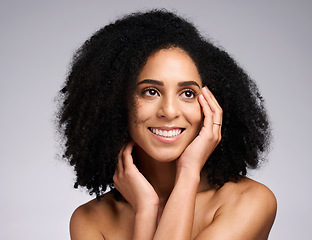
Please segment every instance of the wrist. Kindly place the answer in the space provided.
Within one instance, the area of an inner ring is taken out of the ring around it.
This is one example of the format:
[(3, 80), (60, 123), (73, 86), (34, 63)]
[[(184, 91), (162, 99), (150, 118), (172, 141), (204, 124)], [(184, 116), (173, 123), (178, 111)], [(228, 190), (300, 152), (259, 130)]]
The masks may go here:
[(135, 213), (135, 220), (141, 222), (157, 218), (158, 211), (158, 207), (150, 207), (152, 206), (144, 208), (139, 208)]
[[(133, 239), (139, 240), (144, 239), (153, 239), (154, 234), (156, 229), (157, 219), (158, 210), (152, 209), (145, 209), (144, 211), (142, 210), (136, 213), (135, 215), (134, 224), (134, 228)], [(144, 228), (141, 227), (144, 226)]]
[(194, 168), (185, 167), (181, 167), (177, 169), (176, 178), (176, 183), (179, 181), (183, 181), (190, 185), (195, 185), (195, 186), (199, 184), (200, 180), (200, 172), (193, 169)]
[(153, 213), (158, 212), (159, 204), (159, 199), (157, 198), (158, 199), (153, 199), (153, 201), (145, 201), (144, 204), (139, 204), (135, 210), (135, 214), (143, 215), (147, 215), (147, 213)]

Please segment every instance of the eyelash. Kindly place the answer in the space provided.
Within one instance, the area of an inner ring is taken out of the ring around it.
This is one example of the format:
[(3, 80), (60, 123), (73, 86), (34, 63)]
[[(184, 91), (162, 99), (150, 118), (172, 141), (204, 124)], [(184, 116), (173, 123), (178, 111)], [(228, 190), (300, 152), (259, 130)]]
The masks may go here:
[[(152, 97), (156, 95), (160, 95), (158, 90), (152, 87), (147, 87), (149, 88), (144, 88), (141, 93), (143, 95), (148, 95), (146, 96)], [(185, 92), (189, 92), (194, 96), (190, 97), (184, 96), (188, 99), (193, 99), (197, 96), (199, 95), (193, 90), (191, 89), (184, 89), (180, 95), (185, 94), (187, 93)], [(155, 93), (154, 94), (150, 94), (150, 91), (155, 91)]]
[(186, 95), (186, 98), (191, 99), (195, 98), (198, 94), (193, 90), (191, 89), (186, 89), (181, 93), (184, 94), (187, 92), (192, 92), (190, 93), (194, 95), (191, 97), (187, 97)]
[(157, 89), (150, 87), (147, 88), (143, 89), (142, 91), (142, 95), (146, 95), (149, 91), (155, 91), (155, 93), (154, 95), (149, 94), (148, 96), (155, 96), (156, 93), (158, 96), (159, 94), (157, 90)]

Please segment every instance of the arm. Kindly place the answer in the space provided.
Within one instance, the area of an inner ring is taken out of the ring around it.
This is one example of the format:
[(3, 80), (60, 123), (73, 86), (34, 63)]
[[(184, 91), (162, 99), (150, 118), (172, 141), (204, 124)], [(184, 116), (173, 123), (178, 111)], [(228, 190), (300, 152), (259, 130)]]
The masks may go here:
[(154, 235), (156, 229), (156, 225), (158, 210), (159, 199), (158, 196), (153, 188), (143, 175), (142, 175), (134, 164), (131, 154), (133, 148), (134, 142), (130, 141), (120, 152), (118, 156), (118, 162), (115, 173), (113, 177), (115, 187), (126, 199), (131, 205), (135, 213), (135, 218), (133, 240), (145, 240), (152, 239)]
[(188, 240), (191, 239), (193, 223), (194, 216), (195, 202), (198, 184), (199, 182), (199, 176), (193, 176), (187, 172), (181, 172), (178, 177), (174, 188), (168, 200), (157, 229), (154, 239), (177, 239), (181, 240), (186, 239)]
[(214, 122), (221, 123), (222, 121), (222, 110), (211, 92), (206, 87), (202, 89), (202, 95), (199, 96), (199, 102), (202, 108), (204, 115), (204, 121), (203, 126), (199, 134), (187, 148), (177, 161), (177, 167), (176, 184), (169, 198), (165, 208), (158, 227), (156, 231), (154, 239), (170, 239), (187, 240), (191, 239), (192, 233), (195, 204), (197, 190), (200, 179), (200, 173), (204, 164), (221, 139), (221, 127)]
[[(199, 181), (199, 174), (204, 163), (203, 159), (207, 159), (219, 142), (221, 137), (221, 128), (212, 123), (216, 122), (221, 123), (222, 111), (217, 102), (209, 91), (203, 89), (204, 100), (201, 96), (199, 100), (204, 112), (205, 118), (204, 125), (198, 137), (190, 144), (177, 162), (177, 176), (175, 186), (166, 205), (164, 212), (159, 225), (156, 231), (155, 239), (192, 239), (192, 231), (197, 188)], [(275, 218), (277, 206), (275, 196), (268, 188), (261, 184), (249, 180), (249, 183), (241, 183), (244, 187), (239, 189), (235, 182), (225, 190), (223, 198), (226, 199), (216, 213), (214, 219), (210, 225), (203, 229), (195, 239), (198, 240), (257, 240), (263, 240), (267, 239)], [(207, 143), (211, 147), (207, 150)]]

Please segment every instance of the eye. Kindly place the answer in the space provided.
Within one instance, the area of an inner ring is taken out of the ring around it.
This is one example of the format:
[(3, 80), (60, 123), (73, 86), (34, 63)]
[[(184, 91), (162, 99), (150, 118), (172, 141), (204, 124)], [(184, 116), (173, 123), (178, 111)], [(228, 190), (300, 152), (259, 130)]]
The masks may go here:
[(181, 95), (186, 98), (188, 99), (192, 99), (196, 97), (197, 96), (196, 92), (190, 89), (186, 89), (188, 90), (183, 91)]
[(152, 88), (146, 88), (148, 89), (144, 89), (142, 92), (142, 95), (149, 96), (151, 97), (154, 96), (158, 95), (158, 93), (156, 89)]

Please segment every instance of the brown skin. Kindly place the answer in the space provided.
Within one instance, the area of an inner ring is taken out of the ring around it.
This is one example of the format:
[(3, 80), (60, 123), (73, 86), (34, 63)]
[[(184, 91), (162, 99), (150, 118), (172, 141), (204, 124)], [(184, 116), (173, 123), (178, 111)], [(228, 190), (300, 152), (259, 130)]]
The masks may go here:
[[(196, 198), (194, 221), (191, 239), (195, 239), (201, 233), (206, 233), (206, 239), (227, 239), (262, 240), (267, 239), (276, 214), (276, 200), (272, 192), (266, 186), (247, 178), (243, 178), (239, 183), (228, 182), (218, 190), (214, 188), (197, 193)], [(116, 201), (113, 197), (113, 193), (107, 193), (99, 200), (95, 199), (77, 208), (72, 217), (70, 227), (72, 240), (89, 239), (95, 240), (100, 239), (112, 239), (121, 240), (132, 239), (135, 216), (133, 209), (130, 204), (125, 201)]]
[[(263, 185), (247, 178), (242, 178), (237, 183), (229, 182), (219, 189), (208, 184), (204, 175), (201, 171), (204, 164), (221, 139), (221, 126), (215, 123), (222, 123), (222, 110), (217, 101), (212, 94), (206, 87), (202, 88), (202, 83), (195, 65), (191, 58), (182, 50), (177, 48), (172, 48), (164, 50), (160, 50), (150, 57), (139, 75), (136, 97), (137, 104), (134, 113), (130, 114), (129, 131), (132, 138), (121, 150), (118, 156), (118, 162), (113, 180), (116, 187), (125, 199), (116, 202), (112, 193), (107, 193), (99, 200), (93, 200), (78, 208), (72, 216), (70, 227), (72, 240), (93, 239), (145, 239), (176, 239), (181, 240), (198, 239), (247, 239), (267, 239), (276, 214), (276, 200), (272, 192)], [(171, 137), (164, 136), (160, 133), (152, 133), (151, 129), (170, 131)], [(133, 163), (132, 154), (134, 148), (139, 167)]]

